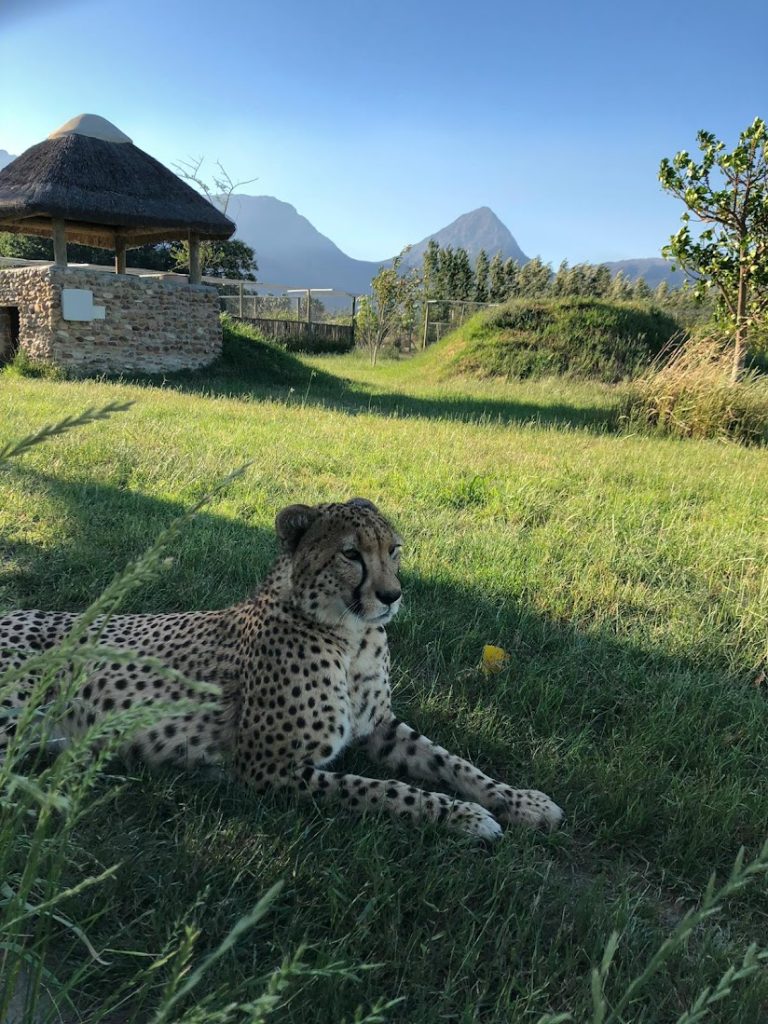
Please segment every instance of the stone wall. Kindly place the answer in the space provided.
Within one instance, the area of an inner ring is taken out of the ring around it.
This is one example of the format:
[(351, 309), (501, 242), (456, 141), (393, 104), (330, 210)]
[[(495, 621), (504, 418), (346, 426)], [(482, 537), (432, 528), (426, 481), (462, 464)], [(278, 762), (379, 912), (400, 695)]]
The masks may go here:
[[(49, 266), (0, 269), (0, 307), (16, 306), (19, 311), (19, 347), (33, 360), (53, 363), (78, 373), (159, 373), (204, 366), (220, 355), (222, 344), (218, 295), (215, 289), (167, 280), (106, 272)], [(93, 305), (105, 307), (105, 320), (65, 321), (62, 316), (61, 288), (87, 289), (93, 292)]]

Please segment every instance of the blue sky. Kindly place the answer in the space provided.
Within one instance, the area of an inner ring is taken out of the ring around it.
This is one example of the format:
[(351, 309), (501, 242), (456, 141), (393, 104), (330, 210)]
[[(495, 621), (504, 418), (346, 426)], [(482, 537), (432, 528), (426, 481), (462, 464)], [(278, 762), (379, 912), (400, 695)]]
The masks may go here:
[(475, 207), (489, 205), (508, 226), (525, 252), (556, 263), (656, 255), (680, 218), (678, 204), (660, 191), (656, 178), (660, 157), (694, 146), (696, 130), (703, 126), (731, 142), (755, 116), (768, 116), (768, 3), (744, 0), (733, 19), (722, 2), (625, 4), (618, 2), (443, 2), (231, 1), (226, 5), (185, 0), (0, 0), (0, 147), (17, 154), (78, 112), (104, 115), (165, 164), (194, 155), (221, 161), (234, 178), (258, 178), (246, 191), (287, 200), (352, 257), (384, 259)]

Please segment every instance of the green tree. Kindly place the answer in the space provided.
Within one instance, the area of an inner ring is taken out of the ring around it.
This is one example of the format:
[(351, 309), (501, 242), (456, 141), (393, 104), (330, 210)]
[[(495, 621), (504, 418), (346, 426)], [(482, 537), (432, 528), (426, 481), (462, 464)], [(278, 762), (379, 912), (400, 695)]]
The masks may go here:
[(552, 294), (556, 296), (564, 296), (570, 294), (570, 272), (568, 260), (562, 260), (552, 281), (551, 288)]
[(551, 275), (551, 268), (536, 256), (521, 268), (517, 276), (518, 290), (521, 295), (528, 297), (540, 296), (547, 292)]
[(456, 289), (456, 271), (453, 247), (447, 246), (439, 249), (438, 293), (440, 299), (450, 299), (454, 297), (454, 293)]
[(520, 266), (518, 262), (512, 258), (508, 258), (503, 264), (505, 287), (505, 297), (509, 298), (519, 293), (520, 287), (519, 282)]
[[(0, 255), (20, 259), (53, 261), (53, 244), (50, 238), (7, 233), (0, 233)], [(175, 264), (170, 252), (170, 246), (166, 243), (144, 245), (128, 249), (126, 256), (127, 266), (162, 271), (174, 270)], [(72, 263), (83, 263), (101, 266), (114, 266), (114, 254), (112, 250), (75, 243), (68, 243), (67, 248), (68, 261)]]
[(481, 250), (477, 257), (475, 265), (475, 286), (474, 299), (478, 302), (487, 302), (489, 291), (489, 261), (488, 256), (485, 250)]
[(632, 287), (632, 298), (636, 301), (647, 301), (651, 299), (652, 295), (652, 291), (644, 278), (638, 277), (635, 281)]
[(357, 344), (369, 352), (371, 365), (375, 366), (381, 349), (387, 341), (394, 341), (402, 333), (412, 333), (415, 314), (416, 297), (419, 285), (418, 275), (412, 270), (401, 274), (401, 264), (407, 248), (395, 259), (390, 267), (382, 267), (371, 282), (371, 295), (362, 296), (356, 318), (356, 332)]
[(489, 300), (492, 302), (502, 302), (507, 296), (507, 282), (505, 271), (503, 258), (501, 252), (497, 251), (492, 258), (489, 265), (488, 286)]
[(475, 285), (473, 269), (467, 250), (459, 247), (454, 254), (454, 280), (453, 293), (450, 298), (458, 300), (472, 300), (474, 296)]
[(669, 299), (669, 286), (667, 281), (662, 280), (653, 291), (653, 299), (655, 303), (661, 306), (667, 306)]
[(53, 260), (53, 245), (52, 240), (36, 236), (4, 232), (0, 234), (0, 256), (18, 259), (35, 260)]
[(606, 295), (610, 289), (611, 279), (611, 273), (609, 267), (604, 264), (600, 264), (595, 268), (594, 281), (594, 294), (598, 297), (602, 297)]
[(438, 243), (432, 238), (428, 243), (423, 256), (422, 267), (422, 275), (424, 296), (426, 300), (440, 298), (439, 291), (440, 251)]
[(589, 265), (581, 263), (574, 265), (571, 271), (571, 294), (574, 296), (584, 296), (590, 294), (590, 286), (591, 278)]
[[(758, 118), (740, 134), (738, 143), (731, 152), (710, 132), (698, 131), (697, 141), (701, 156), (698, 162), (685, 150), (678, 152), (672, 160), (666, 158), (661, 161), (659, 178), (663, 188), (683, 202), (688, 209), (682, 214), (683, 225), (662, 251), (696, 281), (695, 292), (701, 296), (710, 288), (716, 289), (722, 310), (734, 333), (733, 381), (739, 380), (744, 372), (750, 328), (758, 322), (768, 308), (768, 132), (765, 121)], [(696, 237), (691, 233), (690, 218), (705, 226)]]
[[(240, 240), (223, 241), (204, 241), (200, 243), (200, 262), (202, 275), (255, 281), (258, 268), (253, 249)], [(238, 187), (249, 184), (256, 179), (235, 182), (219, 162), (210, 183), (202, 176), (201, 170), (204, 160), (201, 156), (197, 161), (186, 161), (175, 164), (174, 168), (179, 176), (195, 187), (215, 206), (226, 215), (232, 196)], [(174, 244), (171, 250), (176, 269), (182, 272), (189, 272), (189, 244), (185, 241)]]
[(618, 271), (614, 276), (607, 294), (609, 298), (615, 301), (626, 301), (631, 299), (633, 294), (633, 284), (629, 279), (622, 271)]
[[(258, 268), (253, 249), (241, 240), (233, 239), (228, 241), (205, 241), (200, 244), (200, 262), (202, 275), (212, 277), (256, 281), (255, 272)], [(187, 273), (189, 269), (189, 247), (187, 241), (173, 244), (170, 251), (174, 261), (174, 269), (180, 272)]]

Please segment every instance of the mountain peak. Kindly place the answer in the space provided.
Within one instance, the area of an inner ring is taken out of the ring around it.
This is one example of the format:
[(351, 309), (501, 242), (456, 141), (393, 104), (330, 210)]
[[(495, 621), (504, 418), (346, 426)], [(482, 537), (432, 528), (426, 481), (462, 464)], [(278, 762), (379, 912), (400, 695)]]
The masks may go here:
[(472, 260), (476, 259), (480, 251), (484, 250), (490, 258), (499, 250), (505, 259), (510, 257), (522, 265), (530, 260), (520, 248), (512, 234), (490, 207), (483, 206), (461, 215), (448, 225), (415, 245), (409, 251), (404, 262), (411, 266), (420, 263), (429, 242), (433, 240), (441, 247), (464, 248)]
[(493, 210), (487, 206), (482, 206), (480, 207), (461, 215), (457, 220), (460, 220), (464, 218), (483, 219), (492, 219), (500, 223), (502, 223)]

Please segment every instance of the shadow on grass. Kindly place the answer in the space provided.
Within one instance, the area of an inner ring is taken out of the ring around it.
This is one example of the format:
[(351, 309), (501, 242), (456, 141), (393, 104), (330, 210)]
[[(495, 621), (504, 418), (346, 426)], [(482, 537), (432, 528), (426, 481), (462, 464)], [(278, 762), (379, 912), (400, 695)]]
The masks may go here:
[[(80, 480), (62, 480), (17, 464), (7, 471), (34, 500), (35, 493), (44, 494), (58, 523), (60, 539), (55, 544), (0, 537), (0, 607), (39, 607), (54, 610), (80, 610), (89, 604), (132, 561), (141, 556), (152, 541), (176, 518), (188, 512), (189, 504), (155, 498), (115, 486)], [(186, 525), (165, 573), (129, 596), (125, 611), (166, 611), (226, 606), (255, 591), (276, 554), (274, 532), (204, 510)]]
[(483, 423), (530, 423), (582, 429), (600, 433), (616, 430), (616, 413), (611, 409), (580, 407), (560, 403), (544, 404), (444, 395), (434, 398), (382, 391), (308, 366), (295, 356), (270, 344), (248, 339), (226, 328), (223, 355), (217, 362), (202, 370), (181, 372), (160, 378), (147, 376), (127, 378), (149, 386), (164, 385), (189, 394), (243, 398), (254, 400), (282, 400), (291, 403), (317, 405), (352, 415), (371, 412), (397, 417), (413, 417)]
[[(437, 741), (479, 761), (490, 772), (515, 784), (548, 790), (594, 833), (607, 830), (608, 842), (623, 843), (651, 859), (662, 849), (680, 871), (726, 863), (741, 842), (751, 848), (760, 841), (768, 810), (768, 795), (760, 784), (762, 767), (768, 760), (768, 737), (762, 725), (765, 699), (749, 684), (747, 665), (740, 676), (716, 644), (697, 658), (615, 636), (606, 625), (589, 630), (548, 618), (514, 593), (490, 595), (479, 588), (404, 572), (406, 606), (391, 628), (397, 711)], [(108, 485), (59, 480), (22, 467), (13, 468), (32, 494), (38, 488), (59, 508), (67, 529), (55, 546), (43, 548), (27, 542), (4, 544), (3, 606), (77, 610), (85, 606), (185, 508), (180, 502), (161, 500)], [(204, 511), (185, 529), (166, 574), (132, 594), (125, 611), (157, 612), (225, 607), (253, 593), (277, 553), (273, 531)], [(485, 643), (499, 644), (511, 653), (510, 667), (489, 678), (476, 668)], [(686, 799), (686, 789), (697, 792), (700, 802)], [(697, 817), (708, 824), (696, 835)], [(713, 791), (711, 779), (722, 780)]]

